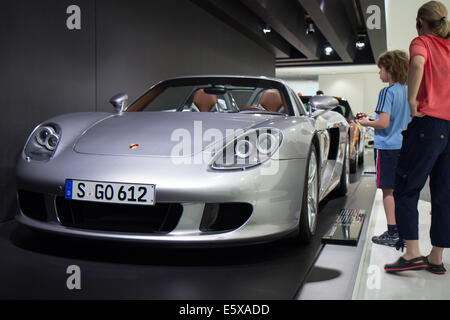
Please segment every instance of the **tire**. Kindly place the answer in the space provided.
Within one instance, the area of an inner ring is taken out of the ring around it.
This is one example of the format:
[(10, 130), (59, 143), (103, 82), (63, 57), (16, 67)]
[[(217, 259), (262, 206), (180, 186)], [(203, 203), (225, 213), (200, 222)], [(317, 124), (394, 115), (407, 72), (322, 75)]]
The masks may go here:
[[(360, 155), (359, 154), (359, 158), (358, 165), (363, 165), (364, 163), (364, 157), (365, 145), (364, 147), (365, 141), (362, 148), (362, 151)], [(361, 140), (359, 140), (359, 145), (361, 142)], [(360, 145), (359, 146), (360, 148)]]
[(307, 164), (307, 169), (305, 173), (304, 191), (303, 191), (301, 212), (299, 224), (299, 241), (304, 244), (310, 243), (312, 238), (315, 233), (317, 225), (317, 220), (319, 204), (319, 186), (320, 182), (318, 158), (316, 148), (312, 143), (309, 153)]
[(346, 149), (345, 153), (344, 164), (343, 169), (341, 173), (340, 183), (338, 187), (337, 192), (339, 195), (344, 196), (346, 195), (348, 191), (350, 168), (349, 169), (350, 164), (349, 157), (350, 159), (349, 152), (349, 141), (347, 141)]
[(355, 145), (356, 152), (355, 153), (355, 159), (350, 161), (350, 173), (356, 173), (359, 161), (359, 146), (357, 145)]

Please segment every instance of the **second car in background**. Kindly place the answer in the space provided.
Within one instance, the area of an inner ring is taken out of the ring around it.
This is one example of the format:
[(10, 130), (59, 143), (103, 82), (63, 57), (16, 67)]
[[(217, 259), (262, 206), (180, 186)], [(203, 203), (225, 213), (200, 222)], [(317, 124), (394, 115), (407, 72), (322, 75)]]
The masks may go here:
[[(350, 146), (350, 172), (355, 173), (357, 169), (358, 165), (362, 165), (364, 162), (364, 152), (366, 132), (365, 133), (366, 128), (362, 127), (358, 122), (359, 116), (362, 113), (359, 113), (355, 116), (347, 100), (343, 98), (339, 97), (334, 97), (339, 101), (339, 105), (332, 110), (339, 113), (344, 116), (350, 126), (349, 134)], [(312, 96), (301, 96), (299, 93), (299, 96), (307, 108), (309, 108), (309, 100)]]

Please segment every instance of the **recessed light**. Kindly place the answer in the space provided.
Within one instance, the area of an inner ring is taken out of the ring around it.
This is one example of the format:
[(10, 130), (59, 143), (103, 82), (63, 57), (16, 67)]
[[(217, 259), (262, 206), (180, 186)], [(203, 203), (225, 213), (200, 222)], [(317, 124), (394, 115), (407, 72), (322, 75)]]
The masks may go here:
[(360, 40), (358, 40), (355, 44), (355, 45), (358, 50), (362, 50), (364, 49), (366, 45), (364, 41)]
[(306, 34), (311, 34), (315, 33), (315, 30), (314, 25), (312, 21), (311, 21), (307, 23)]
[(270, 26), (267, 25), (263, 27), (262, 30), (264, 34), (270, 33), (272, 30)]
[(324, 51), (325, 55), (329, 56), (333, 53), (334, 49), (329, 45), (327, 45), (324, 47)]

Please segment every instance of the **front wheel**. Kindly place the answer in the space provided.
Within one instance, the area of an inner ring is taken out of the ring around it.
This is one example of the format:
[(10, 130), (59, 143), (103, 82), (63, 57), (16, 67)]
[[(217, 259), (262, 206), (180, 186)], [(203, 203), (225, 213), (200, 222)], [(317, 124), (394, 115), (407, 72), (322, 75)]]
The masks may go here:
[(305, 174), (305, 178), (301, 212), (299, 226), (299, 238), (302, 243), (310, 243), (311, 239), (315, 233), (317, 224), (317, 219), (319, 203), (319, 172), (317, 152), (315, 147), (312, 143), (308, 158), (307, 167)]
[[(362, 144), (362, 150), (359, 156), (358, 166), (359, 165), (363, 165), (364, 161), (364, 155), (365, 147), (365, 143), (363, 140)], [(360, 141), (359, 144), (361, 144), (361, 140), (358, 141)], [(360, 148), (361, 146), (361, 145), (359, 146)]]
[(350, 161), (350, 173), (356, 173), (358, 164), (359, 162), (359, 147), (360, 146), (356, 145), (356, 141), (354, 146), (355, 152), (355, 159)]

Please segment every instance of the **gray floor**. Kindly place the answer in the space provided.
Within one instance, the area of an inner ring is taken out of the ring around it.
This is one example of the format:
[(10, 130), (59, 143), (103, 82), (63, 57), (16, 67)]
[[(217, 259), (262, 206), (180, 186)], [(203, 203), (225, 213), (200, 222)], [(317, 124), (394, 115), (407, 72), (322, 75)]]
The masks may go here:
[[(374, 246), (375, 257), (369, 262), (363, 260), (372, 258), (365, 256), (366, 247), (372, 248), (371, 237), (375, 234), (380, 234), (385, 231), (386, 225), (382, 203), (374, 201), (375, 194), (372, 194), (372, 200), (369, 206), (367, 201), (358, 202), (359, 205), (366, 205), (367, 215), (358, 246), (354, 247), (334, 245), (325, 245), (304, 285), (296, 298), (302, 300), (348, 300), (353, 298), (360, 299), (376, 299), (383, 292), (381, 296), (385, 299), (409, 297), (400, 294), (385, 281), (384, 290), (389, 287), (391, 291), (369, 290), (364, 286), (367, 279), (366, 269), (370, 266), (374, 266), (376, 260), (380, 271), (389, 259), (395, 261), (394, 257), (398, 255), (396, 251), (391, 248)], [(376, 172), (373, 162), (373, 153), (372, 149), (366, 149), (366, 161), (364, 167), (364, 172)], [(363, 194), (364, 184), (376, 184), (376, 176), (362, 175), (357, 191)], [(429, 183), (428, 180), (419, 198), (425, 202), (431, 201)], [(369, 221), (374, 219), (378, 221), (377, 230), (369, 229)], [(428, 221), (426, 214), (423, 229), (426, 230)], [(410, 295), (411, 299), (425, 296)], [(378, 253), (383, 251), (389, 251), (389, 255)], [(352, 208), (351, 203), (347, 203), (345, 208)], [(360, 287), (354, 297), (355, 287)], [(371, 217), (372, 209), (376, 217)], [(411, 287), (418, 286), (413, 281)], [(400, 288), (406, 285), (400, 283)], [(438, 289), (435, 294), (441, 294)], [(372, 204), (378, 206), (373, 209)], [(421, 237), (427, 237), (423, 233)]]
[(345, 204), (345, 208), (365, 210), (366, 214), (366, 218), (357, 247), (338, 245), (325, 245), (314, 266), (307, 278), (306, 282), (295, 299), (304, 300), (346, 300), (351, 299), (358, 272), (360, 261), (366, 241), (366, 237), (373, 201), (375, 194), (376, 177), (372, 174), (364, 174), (364, 172), (375, 172), (373, 161), (373, 149), (366, 149), (364, 169), (363, 173), (357, 181), (357, 185), (354, 191), (357, 195), (349, 198)]
[(427, 202), (431, 202), (431, 197), (429, 183), (429, 178), (425, 186), (420, 195), (420, 200), (427, 201)]
[[(341, 206), (345, 201), (345, 197), (330, 199), (321, 210), (317, 235), (309, 245), (300, 245), (289, 239), (250, 247), (207, 249), (188, 249), (162, 248), (136, 244), (82, 240), (34, 233), (12, 221), (0, 225), (0, 299), (184, 299), (265, 300), (289, 300), (294, 297), (315, 259), (320, 248), (320, 235), (326, 232), (336, 216), (335, 206)], [(82, 290), (68, 290), (66, 283), (69, 276), (66, 272), (70, 265), (80, 266)]]

